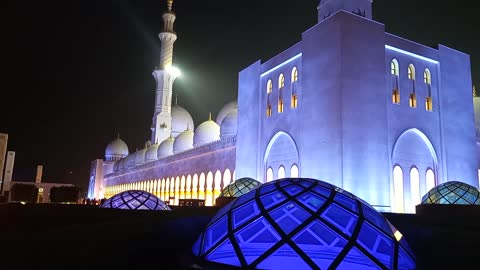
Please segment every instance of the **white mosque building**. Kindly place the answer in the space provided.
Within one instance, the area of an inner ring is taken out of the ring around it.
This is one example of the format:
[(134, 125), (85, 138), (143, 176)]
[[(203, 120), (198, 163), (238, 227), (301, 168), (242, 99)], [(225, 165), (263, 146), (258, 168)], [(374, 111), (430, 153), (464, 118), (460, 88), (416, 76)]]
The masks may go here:
[[(173, 46), (177, 37), (173, 29), (175, 15), (172, 10), (172, 0), (168, 0), (168, 10), (163, 14), (164, 30), (158, 35), (162, 43), (160, 65), (153, 73), (157, 87), (151, 138), (142, 150), (130, 154), (126, 143), (118, 137), (107, 146), (104, 159), (95, 160), (92, 165), (88, 197), (93, 198), (109, 197), (126, 190), (139, 189), (154, 193), (163, 200), (175, 205), (181, 199), (203, 199), (207, 206), (213, 204), (223, 188), (236, 179), (250, 177), (265, 182), (286, 177), (306, 177), (324, 180), (355, 194), (381, 211), (404, 212), (411, 213), (428, 190), (441, 183), (456, 180), (478, 187), (479, 158), (476, 144), (480, 121), (475, 122), (469, 55), (441, 45), (431, 48), (385, 32), (385, 26), (372, 19), (372, 0), (321, 0), (318, 7), (318, 23), (303, 33), (299, 42), (266, 62), (257, 61), (239, 73), (238, 100), (225, 105), (214, 121), (210, 119), (195, 128), (191, 115), (176, 103), (172, 107), (172, 86), (178, 74), (173, 65)], [(480, 118), (480, 99), (475, 97), (475, 110)]]

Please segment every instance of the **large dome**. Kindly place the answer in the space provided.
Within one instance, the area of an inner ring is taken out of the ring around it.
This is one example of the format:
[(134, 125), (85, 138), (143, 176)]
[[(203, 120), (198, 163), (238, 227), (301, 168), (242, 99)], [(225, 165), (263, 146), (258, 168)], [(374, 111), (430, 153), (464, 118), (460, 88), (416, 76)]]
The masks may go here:
[(352, 194), (330, 184), (312, 179), (287, 178), (267, 183), (236, 199), (219, 211), (193, 246), (192, 251), (203, 260), (250, 269), (352, 269), (358, 270), (375, 269), (415, 269), (416, 265), (414, 255), (402, 235), (378, 212), (374, 208)]
[(221, 138), (232, 136), (237, 134), (237, 121), (238, 109), (234, 109), (225, 117), (221, 123), (221, 130), (220, 134)]
[(108, 161), (116, 161), (129, 155), (129, 151), (127, 145), (122, 139), (118, 138), (109, 143), (106, 148), (105, 153), (105, 159)]
[(145, 161), (146, 163), (156, 161), (157, 159), (157, 153), (159, 146), (159, 144), (152, 144), (148, 149), (145, 156)]
[(193, 146), (196, 147), (213, 142), (219, 140), (220, 140), (220, 126), (215, 122), (211, 120), (208, 120), (204, 122), (195, 130), (195, 135), (193, 139)]
[(132, 153), (134, 154), (131, 154), (124, 159), (125, 160), (124, 165), (124, 169), (128, 169), (133, 168), (136, 166), (136, 153)]
[(189, 129), (187, 129), (179, 135), (177, 137), (174, 142), (173, 147), (173, 153), (176, 154), (193, 148), (193, 144), (194, 132)]
[(172, 135), (175, 139), (179, 134), (188, 129), (194, 130), (194, 123), (193, 119), (187, 110), (177, 104), (173, 106), (171, 110), (172, 122)]
[(232, 183), (225, 187), (219, 196), (220, 197), (239, 197), (259, 187), (262, 183), (254, 179), (250, 178), (246, 177), (248, 178), (243, 178), (236, 180)]
[(144, 191), (134, 190), (130, 190), (118, 194), (106, 200), (100, 207), (103, 208), (124, 209), (127, 210), (165, 210), (169, 211), (171, 210), (166, 204), (153, 194)]
[(450, 204), (473, 205), (480, 205), (480, 193), (478, 189), (465, 183), (455, 181), (451, 181), (439, 185), (430, 190), (428, 193), (423, 196), (422, 200), (422, 204)]
[(232, 111), (238, 107), (237, 101), (235, 100), (236, 101), (232, 101), (223, 106), (223, 107), (219, 112), (218, 114), (215, 122), (220, 126), (224, 118)]
[(157, 155), (158, 159), (173, 155), (173, 147), (175, 139), (172, 137), (170, 137), (168, 138), (162, 142), (158, 148)]

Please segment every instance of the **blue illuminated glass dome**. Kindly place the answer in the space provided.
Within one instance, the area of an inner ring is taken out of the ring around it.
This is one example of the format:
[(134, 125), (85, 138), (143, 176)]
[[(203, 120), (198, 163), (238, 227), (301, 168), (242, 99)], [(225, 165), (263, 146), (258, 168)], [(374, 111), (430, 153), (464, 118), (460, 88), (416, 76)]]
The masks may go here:
[(239, 197), (259, 187), (262, 183), (254, 179), (246, 177), (246, 178), (237, 179), (237, 180), (225, 187), (221, 194), (220, 193), (219, 197)]
[(348, 192), (324, 182), (312, 179), (298, 178), (287, 178), (268, 183), (236, 199), (219, 211), (193, 246), (192, 250), (195, 255), (206, 261), (234, 266), (240, 268), (281, 269), (342, 269), (346, 270), (373, 269), (415, 269), (416, 265), (414, 255), (403, 237), (383, 216), (367, 203)]
[(430, 190), (427, 194), (424, 195), (422, 199), (422, 204), (450, 204), (473, 205), (480, 205), (480, 194), (479, 190), (472, 186), (465, 183), (455, 181), (451, 181), (439, 185)]
[(154, 195), (148, 192), (137, 190), (130, 190), (118, 194), (106, 200), (100, 207), (103, 208), (124, 209), (127, 210), (171, 210), (164, 202)]

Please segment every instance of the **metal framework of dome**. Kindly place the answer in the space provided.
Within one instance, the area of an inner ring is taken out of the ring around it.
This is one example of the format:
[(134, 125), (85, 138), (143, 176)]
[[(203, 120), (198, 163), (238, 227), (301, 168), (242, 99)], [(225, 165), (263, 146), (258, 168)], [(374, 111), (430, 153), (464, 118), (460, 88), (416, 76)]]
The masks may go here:
[(330, 184), (313, 179), (297, 178), (286, 178), (265, 184), (255, 190), (237, 198), (218, 212), (195, 243), (192, 249), (193, 253), (208, 263), (218, 263), (239, 268), (281, 269), (415, 269), (416, 264), (414, 255), (402, 235), (378, 212), (374, 208), (352, 194)]
[(100, 207), (103, 208), (124, 209), (127, 210), (165, 210), (170, 211), (171, 209), (162, 201), (154, 195), (148, 192), (137, 190), (130, 190), (118, 194), (106, 200)]
[(255, 189), (261, 185), (262, 183), (254, 179), (250, 178), (240, 178), (242, 179), (238, 179), (232, 183), (225, 187), (221, 194), (220, 193), (219, 197), (238, 197), (247, 193), (254, 189)]
[(465, 183), (455, 181), (451, 181), (439, 185), (430, 190), (427, 194), (424, 195), (422, 199), (422, 204), (450, 204), (473, 205), (480, 205), (480, 194), (479, 190), (472, 186)]

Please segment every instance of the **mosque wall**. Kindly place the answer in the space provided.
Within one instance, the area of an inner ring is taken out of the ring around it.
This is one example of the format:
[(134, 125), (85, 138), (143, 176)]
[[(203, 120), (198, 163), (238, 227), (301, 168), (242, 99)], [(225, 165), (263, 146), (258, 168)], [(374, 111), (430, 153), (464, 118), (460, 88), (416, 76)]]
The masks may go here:
[(105, 176), (105, 184), (107, 187), (105, 197), (107, 198), (126, 190), (136, 189), (148, 191), (158, 196), (165, 201), (171, 201), (171, 204), (178, 205), (179, 199), (206, 199), (206, 205), (213, 205), (215, 200), (226, 185), (228, 185), (235, 177), (235, 145), (236, 141), (235, 137), (230, 137), (187, 151), (136, 167), (136, 168), (125, 170), (110, 174)]

